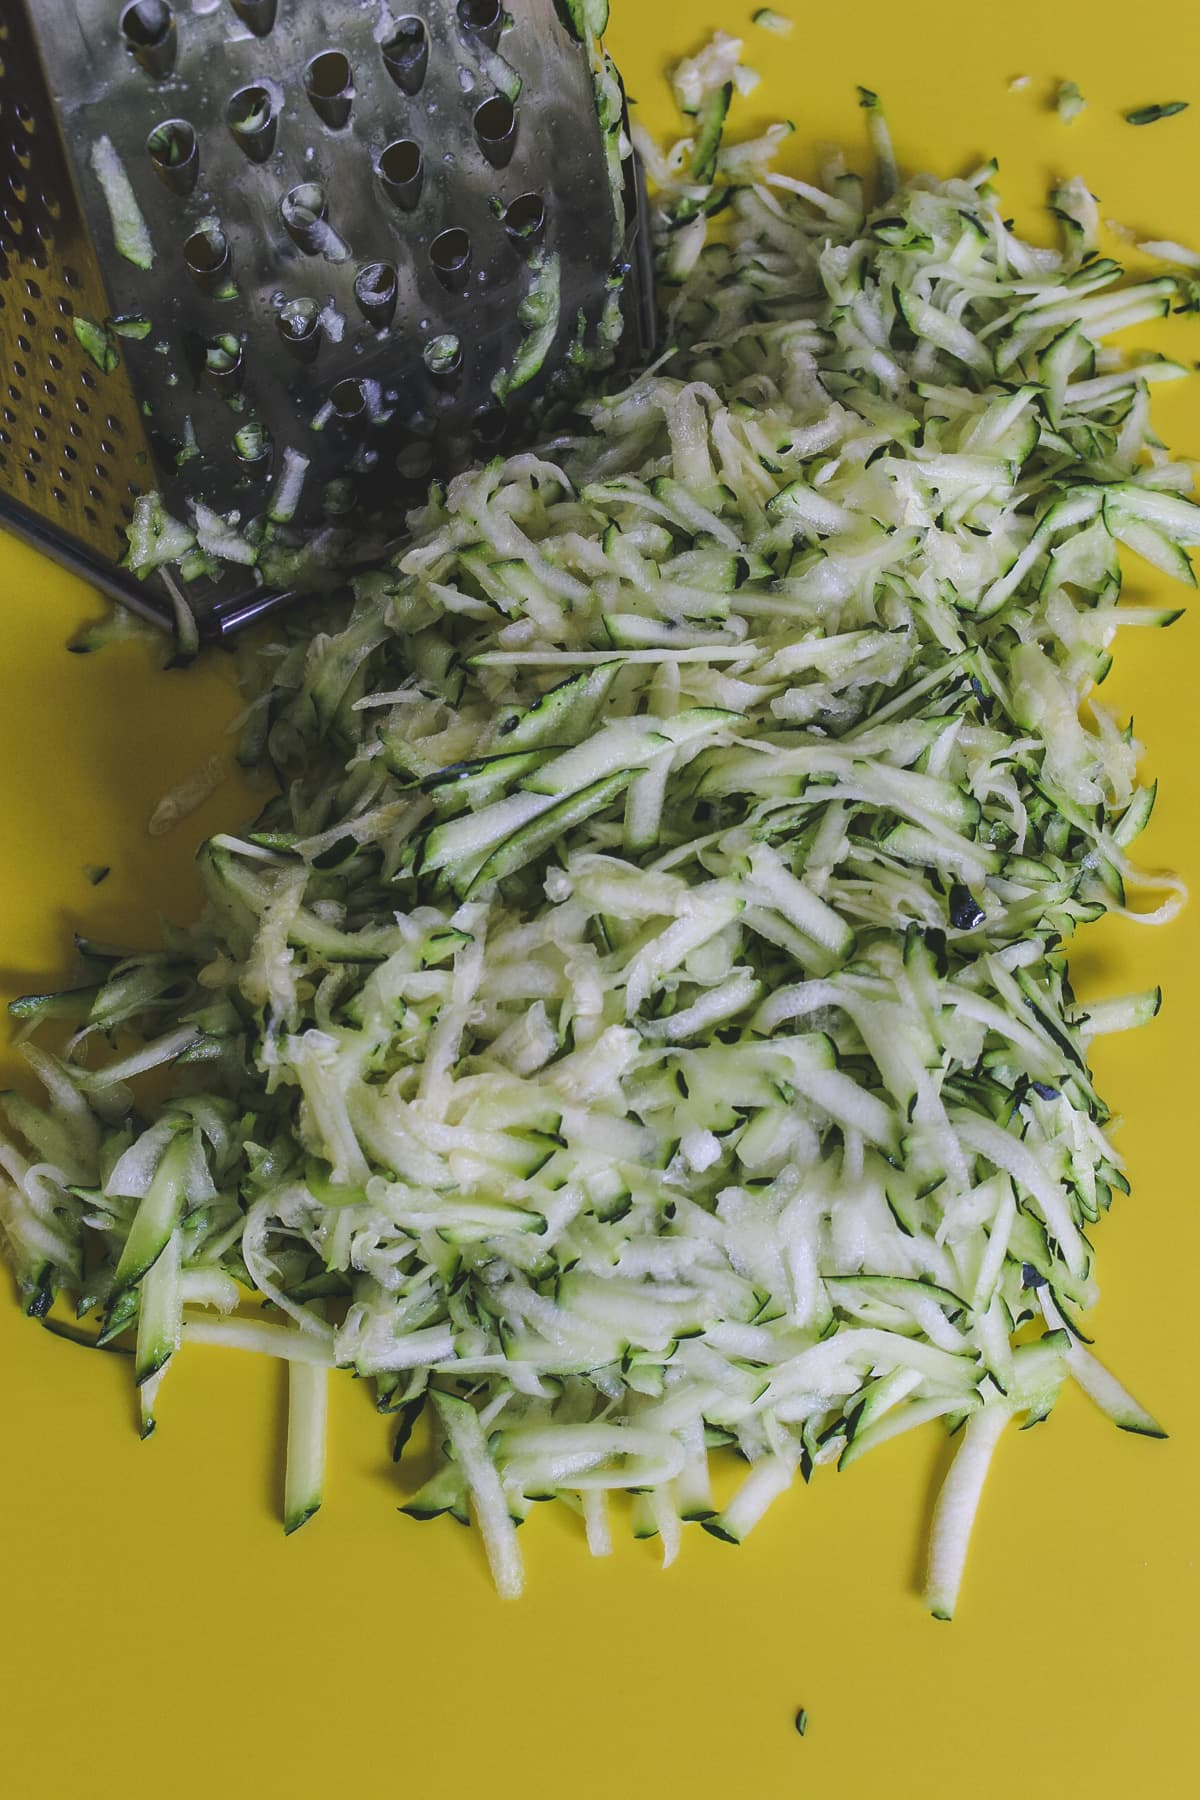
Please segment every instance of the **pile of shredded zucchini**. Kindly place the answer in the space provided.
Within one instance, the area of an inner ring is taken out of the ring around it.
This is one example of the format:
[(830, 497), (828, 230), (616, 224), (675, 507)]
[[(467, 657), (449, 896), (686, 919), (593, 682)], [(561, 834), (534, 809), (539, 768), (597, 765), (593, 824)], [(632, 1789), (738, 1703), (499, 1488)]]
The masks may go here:
[[(1006, 1423), (1042, 1419), (1072, 1377), (1125, 1429), (1160, 1430), (1085, 1348), (1073, 1319), (1095, 1300), (1091, 1229), (1126, 1183), (1086, 1061), (1092, 1039), (1152, 1017), (1158, 993), (1078, 1007), (1062, 951), (1075, 926), (1107, 912), (1160, 921), (1180, 904), (1179, 884), (1137, 875), (1128, 855), (1153, 806), (1130, 734), (1095, 698), (1119, 627), (1167, 625), (1175, 615), (1122, 602), (1121, 548), (1188, 584), (1200, 527), (1190, 463), (1171, 460), (1150, 427), (1149, 388), (1185, 369), (1105, 342), (1172, 306), (1171, 278), (1129, 284), (1096, 246), (1096, 205), (1079, 183), (1056, 192), (1061, 249), (1032, 248), (1006, 223), (986, 167), (967, 180), (898, 182), (879, 102), (863, 93), (878, 169), (868, 184), (833, 159), (813, 186), (774, 171), (782, 131), (726, 148), (722, 130), (741, 71), (736, 40), (720, 39), (676, 77), (693, 130), (650, 168), (656, 182), (668, 353), (627, 390), (595, 402), (576, 436), (470, 472), (430, 494), (397, 561), (356, 579), (353, 608), (290, 624), (247, 722), (245, 757), (278, 773), (279, 794), (245, 835), (215, 837), (202, 852), (206, 916), (147, 956), (84, 943), (81, 987), (16, 1003), (18, 1018), (75, 1022), (63, 1053), (24, 1045), (45, 1099), (4, 1098), (2, 1228), (31, 1315), (68, 1294), (105, 1344), (133, 1332), (146, 1429), (180, 1343), (224, 1343), (290, 1360), (288, 1527), (320, 1504), (326, 1370), (369, 1376), (403, 1446), (427, 1405), (443, 1457), (405, 1512), (476, 1519), (502, 1593), (522, 1585), (517, 1527), (536, 1500), (556, 1496), (581, 1512), (593, 1551), (609, 1548), (609, 1496), (632, 1491), (635, 1528), (673, 1557), (687, 1520), (737, 1543), (794, 1480), (935, 1418), (962, 1439), (935, 1521), (928, 1604), (950, 1616), (986, 1463)], [(743, 1485), (716, 1511), (708, 1462), (717, 1445), (745, 1459)], [(174, 1098), (139, 1100), (138, 1075), (171, 1063)]]

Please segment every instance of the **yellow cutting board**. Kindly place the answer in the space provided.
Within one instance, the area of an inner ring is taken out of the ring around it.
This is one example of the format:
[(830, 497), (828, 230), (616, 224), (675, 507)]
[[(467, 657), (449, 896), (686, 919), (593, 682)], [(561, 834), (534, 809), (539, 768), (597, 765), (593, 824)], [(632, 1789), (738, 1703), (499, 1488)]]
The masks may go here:
[[(826, 1793), (935, 1800), (1071, 1791), (1097, 1800), (1194, 1795), (1200, 1598), (1197, 1562), (1200, 1431), (1193, 1287), (1200, 1267), (1200, 1204), (1196, 1194), (1200, 910), (1159, 933), (1115, 923), (1090, 931), (1074, 962), (1086, 994), (1164, 980), (1167, 1006), (1150, 1031), (1102, 1050), (1100, 1082), (1119, 1112), (1135, 1192), (1099, 1230), (1099, 1351), (1172, 1432), (1165, 1445), (1122, 1436), (1073, 1391), (1045, 1427), (1003, 1443), (985, 1499), (957, 1622), (933, 1624), (915, 1592), (932, 1482), (945, 1463), (938, 1432), (890, 1445), (843, 1476), (827, 1471), (780, 1504), (740, 1552), (697, 1532), (665, 1575), (653, 1545), (622, 1542), (608, 1563), (591, 1562), (574, 1520), (541, 1507), (524, 1531), (530, 1591), (520, 1604), (497, 1601), (472, 1534), (399, 1518), (387, 1427), (351, 1379), (334, 1383), (331, 1472), (324, 1512), (290, 1541), (278, 1527), (283, 1378), (259, 1359), (199, 1348), (170, 1373), (155, 1440), (139, 1444), (126, 1359), (92, 1355), (36, 1330), (0, 1286), (0, 1793), (148, 1800), (425, 1793), (719, 1800)], [(617, 0), (610, 43), (652, 129), (670, 121), (662, 68), (718, 25), (746, 35), (746, 58), (767, 76), (742, 117), (795, 119), (791, 166), (811, 173), (816, 143), (835, 139), (861, 154), (860, 81), (884, 96), (903, 164), (953, 172), (997, 153), (1010, 210), (1029, 226), (1052, 175), (1083, 172), (1109, 218), (1200, 245), (1200, 10), (1177, 0), (1138, 13), (1112, 0), (1010, 0), (1002, 8), (942, 0), (800, 7), (789, 39), (751, 27), (749, 0)], [(222, 656), (174, 674), (138, 645), (74, 658), (65, 642), (99, 603), (28, 551), (1, 539), (0, 985), (6, 998), (65, 971), (71, 927), (136, 942), (161, 914), (191, 915), (194, 845), (251, 804), (234, 778), (170, 837), (151, 839), (145, 825), (161, 792), (221, 749), (236, 703)], [(1126, 633), (1105, 698), (1135, 715), (1164, 792), (1143, 854), (1200, 877), (1196, 675), (1200, 622), (1192, 616), (1167, 635)], [(1183, 383), (1158, 404), (1162, 431), (1177, 448), (1200, 450), (1200, 392)], [(1144, 130), (1121, 121), (1129, 106), (1191, 98), (1192, 111)], [(1200, 323), (1185, 319), (1137, 340), (1200, 357)], [(1059, 79), (1077, 80), (1089, 106), (1068, 128), (1048, 104)], [(112, 875), (93, 889), (83, 869), (107, 863)]]

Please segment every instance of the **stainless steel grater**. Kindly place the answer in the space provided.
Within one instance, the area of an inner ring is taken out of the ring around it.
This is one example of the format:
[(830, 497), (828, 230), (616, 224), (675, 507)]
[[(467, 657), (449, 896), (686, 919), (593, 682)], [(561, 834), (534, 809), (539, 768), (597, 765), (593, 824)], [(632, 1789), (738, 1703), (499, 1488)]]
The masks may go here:
[[(649, 351), (654, 317), (640, 178), (622, 129), (621, 100), (570, 0), (186, 0), (2, 0), (0, 53), (0, 520), (138, 611), (171, 624), (173, 576), (134, 577), (118, 566), (138, 495), (156, 490), (180, 519), (197, 503), (244, 522), (273, 515), (282, 538), (336, 521), (397, 512), (427, 479), (518, 437), (572, 377), (606, 355), (621, 324), (623, 355)], [(198, 572), (186, 592), (203, 634), (220, 637), (282, 599), (245, 566), (224, 565), (219, 578)]]

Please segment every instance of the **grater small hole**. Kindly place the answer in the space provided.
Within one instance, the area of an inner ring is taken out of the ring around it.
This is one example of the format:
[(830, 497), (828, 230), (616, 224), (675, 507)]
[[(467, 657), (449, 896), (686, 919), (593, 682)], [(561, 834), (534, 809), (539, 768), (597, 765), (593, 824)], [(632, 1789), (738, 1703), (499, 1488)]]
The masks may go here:
[[(72, 445), (66, 444), (63, 447), (65, 457), (74, 464), (78, 459), (78, 453)], [(77, 431), (77, 428), (72, 427), (72, 429)]]
[(345, 378), (336, 383), (330, 393), (330, 399), (335, 415), (342, 423), (350, 424), (363, 419), (366, 409), (366, 397), (363, 384), (354, 378)]
[(51, 369), (58, 373), (62, 371), (64, 366), (62, 360), (53, 352), (49, 352), (47, 356), (47, 361)]
[(61, 487), (54, 486), (51, 491), (55, 501), (61, 506), (66, 505), (67, 496)]
[(37, 482), (37, 477), (35, 471), (27, 467), (21, 470), (25, 480), (31, 486), (36, 486)]
[(18, 360), (14, 359), (11, 366), (13, 372), (19, 379), (23, 379), (27, 374), (26, 366)]
[(173, 10), (164, 0), (134, 0), (121, 14), (120, 26), (127, 48), (145, 71), (158, 79), (171, 71), (176, 58), (177, 40)]
[(517, 117), (512, 102), (502, 95), (495, 94), (480, 106), (474, 115), (474, 127), (477, 140), (484, 155), (494, 167), (501, 168), (511, 162), (517, 138)]
[(375, 262), (362, 267), (356, 274), (354, 285), (355, 299), (365, 319), (377, 330), (386, 328), (390, 324), (396, 309), (398, 288), (397, 271), (391, 263)]
[(272, 30), (275, 23), (277, 10), (277, 0), (232, 0), (233, 10), (250, 31), (261, 37), (265, 36)]
[(211, 221), (204, 224), (187, 239), (184, 248), (185, 263), (192, 278), (200, 287), (210, 290), (218, 286), (227, 274), (231, 261), (229, 245), (224, 233), (218, 225)]
[(379, 159), (378, 170), (382, 184), (391, 199), (404, 210), (413, 211), (416, 207), (420, 197), (424, 172), (423, 154), (419, 145), (414, 140), (395, 140), (382, 151)]
[(318, 307), (311, 298), (303, 297), (288, 301), (279, 312), (277, 320), (278, 333), (284, 346), (297, 361), (307, 363), (314, 359), (320, 347), (322, 333)]
[(48, 379), (43, 382), (43, 391), (49, 398), (53, 399), (57, 394), (57, 388), (55, 383)]
[(348, 122), (354, 96), (352, 70), (347, 57), (340, 51), (328, 50), (319, 54), (310, 61), (305, 70), (305, 88), (310, 103), (321, 119), (333, 129), (340, 129)]
[(81, 397), (77, 397), (74, 402), (75, 410), (82, 415), (86, 415), (91, 411), (87, 401)]
[[(47, 441), (47, 435), (44, 429), (40, 426), (34, 426), (32, 429), (32, 434), (35, 441), (39, 444), (45, 444)], [(42, 417), (49, 418), (49, 410), (44, 408), (39, 408)]]
[(229, 100), (226, 111), (227, 122), (236, 142), (249, 159), (257, 163), (265, 162), (274, 148), (277, 132), (278, 116), (275, 98), (268, 89), (260, 84), (254, 84), (236, 91)]
[(458, 0), (457, 12), (460, 25), (464, 31), (480, 37), (494, 50), (497, 46), (504, 21), (504, 10), (501, 0)]
[(82, 277), (71, 265), (64, 265), (62, 272), (64, 282), (67, 287), (77, 289), (82, 288)]
[(94, 525), (99, 523), (98, 516), (93, 507), (89, 505), (85, 505), (83, 509), (84, 515), (88, 522)]
[(321, 246), (321, 241), (326, 232), (327, 200), (323, 189), (318, 183), (301, 183), (288, 191), (280, 201), (280, 213), (286, 230), (294, 243), (307, 254), (315, 254)]
[(157, 175), (171, 192), (181, 195), (189, 194), (195, 187), (199, 170), (199, 158), (196, 133), (188, 121), (173, 119), (161, 123), (150, 132), (146, 142), (146, 148)]
[(436, 273), (444, 286), (452, 290), (461, 290), (467, 284), (472, 260), (472, 248), (471, 241), (466, 231), (459, 227), (453, 227), (437, 235), (430, 247), (430, 258)]
[(27, 278), (24, 283), (25, 291), (28, 297), (36, 300), (41, 298), (41, 290), (38, 284), (30, 278)]
[(381, 49), (385, 65), (391, 78), (406, 94), (413, 96), (420, 91), (426, 78), (429, 56), (429, 35), (425, 24), (419, 17), (410, 16), (397, 20), (391, 35), (382, 42)]
[(71, 436), (76, 439), (81, 438), (83, 434), (81, 426), (75, 421), (71, 420), (68, 424), (68, 431)]

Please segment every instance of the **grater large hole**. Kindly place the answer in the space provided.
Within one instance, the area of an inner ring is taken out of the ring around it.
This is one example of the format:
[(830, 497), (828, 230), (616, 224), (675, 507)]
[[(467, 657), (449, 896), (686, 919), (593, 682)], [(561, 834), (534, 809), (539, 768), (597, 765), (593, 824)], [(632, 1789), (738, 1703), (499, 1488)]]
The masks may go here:
[(512, 241), (521, 248), (531, 247), (543, 238), (546, 222), (546, 209), (543, 197), (539, 193), (531, 192), (518, 197), (511, 202), (504, 213), (505, 230)]
[(366, 412), (366, 394), (363, 384), (355, 378), (344, 378), (336, 383), (330, 393), (330, 401), (335, 415), (342, 424), (351, 424), (362, 421)]
[(127, 48), (143, 69), (158, 79), (164, 77), (174, 66), (177, 50), (177, 37), (173, 10), (164, 0), (134, 0), (121, 14), (120, 27)]
[(474, 127), (477, 140), (487, 160), (496, 168), (507, 166), (513, 156), (517, 135), (517, 116), (512, 102), (501, 94), (495, 94), (479, 107), (474, 116)]
[(354, 95), (352, 71), (348, 58), (339, 50), (326, 50), (312, 59), (305, 69), (305, 89), (311, 105), (321, 119), (334, 130), (344, 127), (349, 119)]
[(265, 162), (274, 148), (277, 132), (278, 116), (275, 98), (265, 86), (253, 84), (234, 92), (226, 106), (226, 119), (235, 141), (248, 158), (257, 163)]
[(504, 439), (508, 425), (507, 416), (500, 407), (488, 404), (478, 410), (473, 417), (472, 426), (473, 437), (478, 448), (485, 451), (496, 448)]
[(395, 467), (403, 482), (415, 484), (424, 482), (432, 472), (433, 462), (433, 451), (429, 444), (417, 440), (405, 447), (395, 458)]
[(277, 330), (282, 343), (292, 357), (302, 363), (311, 362), (316, 356), (320, 347), (322, 334), (318, 306), (311, 298), (299, 297), (285, 302), (277, 317)]
[(458, 0), (457, 13), (462, 29), (479, 37), (493, 49), (497, 48), (504, 20), (504, 8), (500, 0)]
[(249, 475), (265, 474), (271, 463), (273, 444), (271, 433), (262, 422), (251, 418), (234, 433), (233, 442), (234, 452), (240, 464)]
[(465, 287), (469, 276), (473, 255), (471, 241), (466, 231), (459, 227), (453, 227), (437, 235), (430, 247), (430, 259), (439, 278), (447, 288), (457, 292)]
[(398, 140), (389, 144), (380, 154), (378, 168), (381, 183), (391, 199), (404, 210), (414, 210), (419, 202), (424, 174), (423, 152), (414, 140)]
[(184, 247), (185, 262), (189, 273), (197, 284), (207, 290), (215, 289), (228, 274), (231, 258), (228, 240), (218, 224), (210, 221), (204, 223), (187, 240)]
[(377, 330), (385, 329), (391, 322), (396, 310), (398, 291), (398, 277), (394, 265), (384, 262), (373, 262), (358, 270), (354, 284), (355, 299), (365, 319)]
[(423, 348), (422, 357), (425, 366), (432, 378), (440, 385), (451, 385), (461, 373), (463, 362), (461, 340), (455, 334), (443, 334), (429, 341)]
[(352, 512), (356, 503), (356, 491), (353, 479), (347, 476), (342, 476), (329, 481), (323, 490), (321, 504), (326, 515), (330, 517), (343, 517)]
[(293, 187), (283, 197), (280, 203), (280, 212), (284, 226), (292, 240), (306, 254), (316, 254), (321, 248), (329, 229), (326, 223), (328, 207), (324, 190), (317, 182), (306, 182)]
[(429, 55), (429, 36), (424, 20), (411, 15), (397, 21), (390, 35), (380, 45), (386, 69), (393, 80), (409, 96), (415, 95), (421, 90), (427, 74)]
[(273, 28), (276, 20), (277, 8), (277, 0), (232, 0), (233, 10), (250, 31), (259, 37), (266, 36)]
[(196, 134), (192, 126), (185, 120), (171, 119), (155, 127), (147, 137), (146, 148), (156, 173), (170, 191), (179, 195), (189, 194), (195, 187), (199, 170), (199, 158)]
[(239, 391), (244, 380), (244, 357), (242, 347), (238, 339), (230, 334), (224, 334), (209, 341), (205, 346), (203, 370), (206, 384), (218, 394), (227, 397)]

